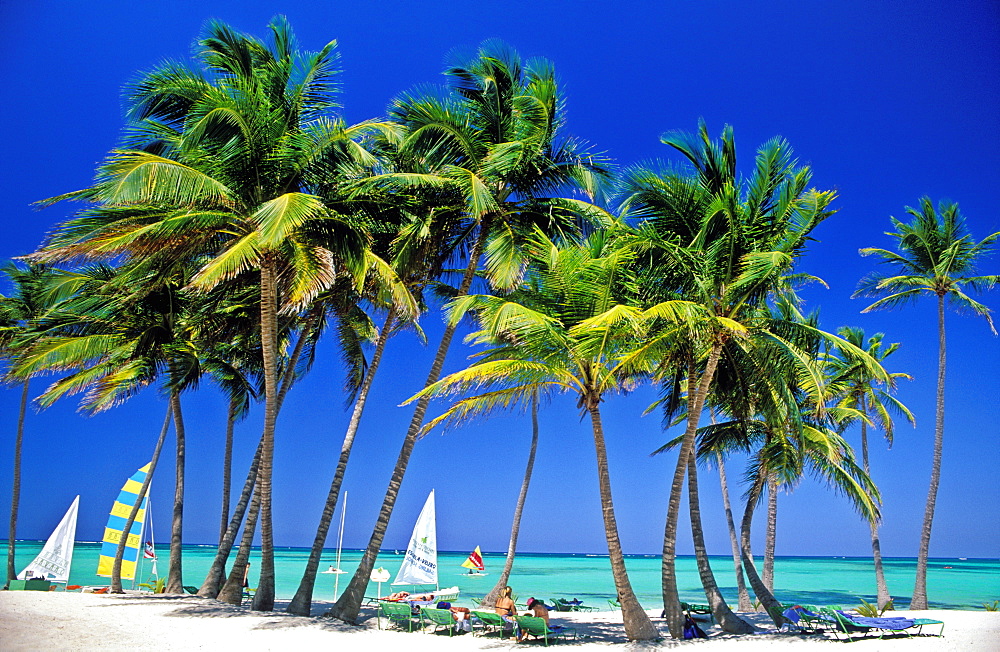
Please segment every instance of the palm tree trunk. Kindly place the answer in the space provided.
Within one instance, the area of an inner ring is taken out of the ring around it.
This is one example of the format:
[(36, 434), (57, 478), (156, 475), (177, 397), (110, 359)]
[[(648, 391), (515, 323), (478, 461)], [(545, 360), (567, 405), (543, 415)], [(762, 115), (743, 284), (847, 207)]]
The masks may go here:
[(127, 534), (131, 529), (141, 507), (143, 499), (146, 495), (158, 462), (159, 456), (168, 431), (173, 409), (172, 401), (168, 406), (164, 422), (155, 447), (146, 477), (141, 487), (135, 503), (130, 512), (122, 531), (122, 535), (117, 545), (115, 557), (112, 567), (111, 584), (110, 593), (124, 593), (121, 580), (121, 569), (124, 552), (128, 538)]
[(232, 474), (232, 459), (234, 428), (237, 404), (235, 399), (230, 399), (228, 408), (223, 470), (221, 520), (220, 524), (219, 545), (221, 546), (226, 534), (229, 520)]
[(251, 499), (252, 492), (256, 482), (263, 443), (260, 442), (254, 456), (240, 497), (212, 563), (204, 581), (198, 592), (199, 597), (216, 598), (222, 588), (225, 580), (225, 565), (233, 545), (241, 523)]
[(277, 414), (277, 321), (276, 282), (273, 258), (265, 254), (260, 271), (261, 293), (261, 332), (265, 393), (265, 409), (262, 439), (263, 444), (258, 477), (258, 487), (260, 495), (261, 555), (260, 577), (252, 608), (258, 611), (269, 611), (273, 609), (275, 576), (271, 500), (274, 441), (274, 433)]
[(721, 489), (731, 543), (736, 581), (738, 592), (738, 612), (745, 613), (751, 611), (753, 607), (747, 590), (740, 555), (739, 544), (732, 512), (724, 463), (724, 458), (719, 450), (716, 454), (719, 472)]
[(312, 600), (318, 566), (339, 498), (339, 494), (352, 448), (369, 392), (395, 320), (396, 306), (391, 304), (381, 332), (378, 336), (372, 358), (356, 400), (338, 461), (304, 573), (299, 586), (285, 611), (293, 614), (307, 616), (311, 614)]
[(17, 430), (15, 442), (14, 457), (13, 480), (11, 507), (8, 535), (7, 576), (5, 584), (5, 589), (10, 581), (17, 578), (15, 566), (15, 550), (16, 528), (19, 506), (19, 499), (21, 479), (21, 465), (23, 432), (30, 379), (24, 381), (20, 404)]
[(598, 406), (599, 398), (588, 402), (588, 410), (591, 417), (597, 461), (598, 478), (604, 524), (612, 572), (618, 599), (621, 606), (626, 637), (631, 641), (656, 640), (661, 636), (636, 598), (627, 574), (620, 542), (614, 511), (602, 423)]
[(765, 585), (757, 571), (754, 563), (751, 546), (751, 526), (755, 506), (760, 499), (761, 494), (767, 481), (764, 475), (758, 475), (748, 493), (747, 502), (741, 525), (741, 551), (744, 570), (758, 600), (777, 626), (780, 627), (786, 620), (782, 615), (782, 607)]
[(774, 476), (769, 476), (767, 484), (768, 490), (768, 500), (767, 523), (763, 569), (763, 583), (772, 594), (774, 590), (774, 561), (776, 534), (777, 504), (778, 483)]
[(514, 561), (521, 517), (532, 474), (538, 439), (538, 410), (539, 396), (537, 392), (532, 395), (531, 412), (532, 436), (528, 459), (524, 476), (515, 509), (507, 553), (504, 566), (497, 583), (483, 599), (481, 603), (482, 608), (493, 608), (500, 593), (507, 585)]
[(164, 591), (165, 593), (180, 594), (184, 593), (182, 574), (182, 544), (185, 467), (185, 432), (179, 395), (178, 391), (173, 391), (170, 398), (173, 414), (176, 438), (176, 455), (175, 492), (172, 519), (171, 537), (168, 576)]
[(695, 555), (701, 581), (707, 599), (712, 608), (713, 615), (724, 632), (737, 634), (747, 634), (755, 631), (752, 626), (734, 614), (721, 594), (710, 565), (704, 538), (700, 509), (696, 459), (693, 449), (688, 458), (688, 490), (690, 517)]
[(919, 549), (914, 590), (910, 606), (910, 610), (922, 610), (928, 608), (926, 575), (932, 525), (940, 476), (942, 455), (945, 408), (945, 380), (946, 358), (944, 295), (938, 295), (938, 313), (939, 347), (937, 385), (935, 435), (932, 468)]
[[(880, 610), (884, 609), (891, 600), (884, 574), (878, 530), (878, 525), (872, 521), (870, 525), (873, 555), (877, 587), (877, 604)], [(862, 456), (865, 473), (870, 475), (867, 434), (867, 425), (862, 419), (861, 428)]]
[[(223, 588), (225, 580), (225, 565), (231, 550), (250, 501), (253, 490), (256, 484), (263, 447), (263, 436), (257, 448), (238, 502), (208, 573), (198, 592), (199, 597), (215, 598)], [(276, 401), (279, 414), (286, 395), (294, 379), (294, 370), (303, 348), (304, 341), (316, 320), (310, 320), (296, 344), (288, 363), (288, 369), (284, 377)], [(254, 514), (254, 528), (258, 517)], [(238, 579), (242, 579), (242, 569)]]
[[(430, 397), (425, 395), (416, 401), (415, 409), (389, 482), (380, 512), (368, 544), (354, 576), (329, 613), (333, 617), (352, 624), (357, 619), (366, 587), (379, 552), (412, 451), (421, 428)], [(467, 295), (478, 266), (488, 229), (486, 224), (481, 224), (479, 233), (470, 252), (469, 260), (456, 296)], [(428, 386), (438, 380), (457, 325), (448, 321), (424, 386)]]
[(246, 522), (244, 527), (242, 539), (228, 577), (217, 597), (220, 601), (235, 605), (241, 604), (244, 586), (244, 578), (247, 573), (247, 567), (249, 563), (249, 556), (260, 512), (261, 499), (260, 492), (260, 478), (258, 474), (254, 489)]
[(692, 392), (695, 374), (692, 363), (688, 379), (688, 399), (691, 403), (688, 407), (687, 423), (672, 481), (665, 528), (661, 574), (662, 592), (665, 615), (672, 638), (683, 638), (683, 613), (681, 609), (676, 580), (676, 567), (675, 556), (677, 529), (682, 489), (687, 467), (687, 459), (694, 449), (696, 433), (701, 413), (722, 351), (723, 341), (720, 339), (714, 342), (703, 373), (696, 390)]

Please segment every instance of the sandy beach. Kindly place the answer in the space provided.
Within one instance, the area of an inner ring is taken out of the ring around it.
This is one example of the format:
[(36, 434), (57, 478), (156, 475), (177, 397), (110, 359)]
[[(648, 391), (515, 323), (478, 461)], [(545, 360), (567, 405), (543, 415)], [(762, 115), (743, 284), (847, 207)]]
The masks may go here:
[[(357, 627), (319, 616), (304, 618), (287, 615), (280, 611), (264, 614), (202, 598), (129, 594), (118, 596), (73, 593), (5, 592), (0, 593), (0, 648), (6, 651), (39, 650), (78, 650), (88, 648), (129, 648), (141, 650), (179, 650), (224, 649), (257, 650), (368, 649), (444, 650), (448, 651), (509, 649), (528, 646), (492, 637), (378, 630), (372, 609), (365, 610)], [(625, 642), (618, 612), (553, 614), (553, 622), (577, 628), (578, 639), (559, 645), (591, 650), (669, 649), (696, 645), (698, 650), (781, 650), (791, 648), (831, 648), (840, 644), (831, 637), (763, 632), (749, 636), (724, 635), (716, 628), (708, 628), (709, 639), (696, 641), (665, 640), (656, 643), (632, 644)], [(861, 650), (939, 651), (1000, 650), (1000, 612), (942, 611), (920, 612), (920, 616), (945, 621), (944, 637), (901, 637), (888, 640), (869, 639), (854, 643)], [(763, 628), (769, 621), (759, 613), (747, 617)], [(321, 615), (328, 607), (328, 603), (317, 602), (312, 613)], [(657, 619), (658, 625), (665, 634), (666, 627)]]

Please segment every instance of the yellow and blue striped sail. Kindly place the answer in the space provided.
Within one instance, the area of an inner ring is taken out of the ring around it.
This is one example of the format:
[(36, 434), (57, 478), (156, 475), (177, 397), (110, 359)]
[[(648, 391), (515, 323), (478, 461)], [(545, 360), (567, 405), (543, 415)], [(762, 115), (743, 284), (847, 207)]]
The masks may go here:
[[(104, 534), (97, 572), (98, 576), (111, 577), (116, 550), (129, 515), (137, 500), (150, 466), (148, 464), (141, 468), (126, 482), (112, 508)], [(136, 567), (141, 548), (141, 535), (148, 499), (145, 496), (127, 537), (121, 568), (121, 579), (134, 579)]]

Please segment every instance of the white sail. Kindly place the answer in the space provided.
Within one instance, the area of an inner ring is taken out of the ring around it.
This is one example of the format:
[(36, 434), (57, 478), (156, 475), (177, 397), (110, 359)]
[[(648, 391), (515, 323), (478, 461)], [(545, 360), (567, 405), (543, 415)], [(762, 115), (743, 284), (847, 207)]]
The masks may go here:
[(35, 559), (18, 575), (18, 579), (26, 579), (30, 571), (31, 577), (42, 578), (57, 582), (68, 582), (74, 546), (79, 497), (77, 496)]
[(392, 584), (400, 584), (415, 585), (432, 584), (436, 586), (438, 581), (434, 492), (432, 489), (415, 524), (401, 568)]

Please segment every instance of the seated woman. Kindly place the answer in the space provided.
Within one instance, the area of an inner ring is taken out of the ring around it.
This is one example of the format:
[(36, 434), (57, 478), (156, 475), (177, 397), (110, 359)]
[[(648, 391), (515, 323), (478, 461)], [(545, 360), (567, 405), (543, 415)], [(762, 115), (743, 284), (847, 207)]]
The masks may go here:
[(495, 604), (495, 612), (507, 621), (514, 622), (515, 610), (515, 605), (512, 596), (512, 588), (508, 586), (502, 590), (500, 595)]

